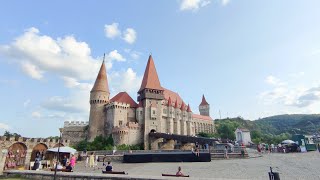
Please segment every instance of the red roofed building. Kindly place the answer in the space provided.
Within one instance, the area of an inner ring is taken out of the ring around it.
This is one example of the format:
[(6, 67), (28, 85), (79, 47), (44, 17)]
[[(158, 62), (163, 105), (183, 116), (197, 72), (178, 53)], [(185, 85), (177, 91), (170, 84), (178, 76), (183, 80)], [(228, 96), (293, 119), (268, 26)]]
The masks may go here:
[(158, 132), (190, 136), (193, 136), (201, 132), (214, 133), (214, 121), (209, 115), (210, 107), (203, 94), (202, 100), (199, 106), (199, 110), (200, 114), (194, 114), (189, 104), (187, 105), (178, 93), (161, 86), (154, 61), (150, 54), (146, 67), (142, 81), (138, 93), (137, 102), (126, 92), (119, 92), (109, 100), (109, 90), (106, 70), (103, 62), (101, 66), (96, 80), (90, 95), (90, 106), (89, 130), (88, 133), (90, 142), (97, 136), (112, 136), (116, 145), (127, 144), (127, 145), (144, 144), (145, 149), (149, 149), (150, 145), (149, 136), (149, 132)]

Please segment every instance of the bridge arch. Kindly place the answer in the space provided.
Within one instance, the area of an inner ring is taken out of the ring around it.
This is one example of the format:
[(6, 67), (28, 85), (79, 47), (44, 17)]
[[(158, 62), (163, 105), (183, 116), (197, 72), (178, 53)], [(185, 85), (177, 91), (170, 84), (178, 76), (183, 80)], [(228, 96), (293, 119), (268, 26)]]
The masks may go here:
[(48, 148), (48, 146), (47, 145), (43, 143), (38, 143), (40, 144), (35, 145), (32, 150), (31, 157), (30, 161), (34, 161), (37, 155), (40, 155), (41, 157), (41, 159), (43, 159), (45, 155), (46, 151)]
[(24, 143), (18, 142), (16, 142), (9, 146), (8, 151), (6, 157), (4, 168), (5, 169), (15, 169), (20, 168), (25, 166), (26, 157), (27, 151), (27, 147)]
[(152, 133), (156, 133), (156, 131), (157, 130), (153, 129), (149, 132)]

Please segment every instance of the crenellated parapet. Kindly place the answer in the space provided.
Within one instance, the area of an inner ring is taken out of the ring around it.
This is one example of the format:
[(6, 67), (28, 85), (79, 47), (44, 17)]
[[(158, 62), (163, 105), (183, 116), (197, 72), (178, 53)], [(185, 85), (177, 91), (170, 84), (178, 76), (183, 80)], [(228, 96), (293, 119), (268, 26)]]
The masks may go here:
[(89, 122), (87, 121), (65, 121), (64, 123), (64, 127), (69, 127), (80, 126), (81, 127), (89, 125)]
[(129, 104), (122, 102), (110, 102), (104, 106), (106, 107), (104, 108), (108, 109), (113, 108), (111, 109), (118, 108), (124, 108), (125, 109), (130, 108), (130, 104)]
[(129, 128), (126, 126), (117, 126), (113, 128), (112, 131), (113, 134), (128, 134), (129, 132)]

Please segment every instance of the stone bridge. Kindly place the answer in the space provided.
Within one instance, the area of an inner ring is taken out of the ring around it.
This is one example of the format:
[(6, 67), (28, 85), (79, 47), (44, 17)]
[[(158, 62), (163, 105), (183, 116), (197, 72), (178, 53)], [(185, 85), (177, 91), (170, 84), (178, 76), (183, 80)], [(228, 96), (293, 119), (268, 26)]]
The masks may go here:
[[(46, 150), (50, 148), (57, 147), (59, 146), (59, 140), (57, 139), (30, 138), (20, 137), (11, 137), (9, 138), (4, 136), (0, 136), (0, 175), (4, 169), (28, 169), (29, 167), (30, 161), (34, 161), (35, 157), (37, 153), (44, 155), (44, 159), (47, 159)], [(68, 146), (70, 142), (69, 140), (61, 140), (60, 146)]]
[(218, 139), (214, 139), (202, 137), (189, 136), (183, 135), (172, 134), (153, 132), (149, 133), (151, 149), (154, 150), (162, 149), (165, 150), (173, 150), (175, 145), (176, 145), (176, 141), (180, 143), (180, 149), (185, 150), (191, 150), (195, 143), (199, 143), (197, 144), (202, 145), (208, 144), (209, 146), (213, 146), (216, 141), (217, 143)]

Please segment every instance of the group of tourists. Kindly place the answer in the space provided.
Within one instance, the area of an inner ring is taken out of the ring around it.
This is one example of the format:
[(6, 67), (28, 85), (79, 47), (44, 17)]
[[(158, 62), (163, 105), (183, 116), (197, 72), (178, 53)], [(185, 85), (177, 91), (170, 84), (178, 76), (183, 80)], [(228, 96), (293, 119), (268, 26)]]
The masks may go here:
[(67, 171), (73, 171), (74, 168), (76, 164), (76, 157), (75, 155), (71, 155), (70, 159), (67, 158), (67, 155), (64, 155), (61, 161), (55, 162), (58, 164), (54, 165), (54, 169), (56, 165), (57, 167), (56, 166), (57, 170), (60, 170), (65, 169)]

